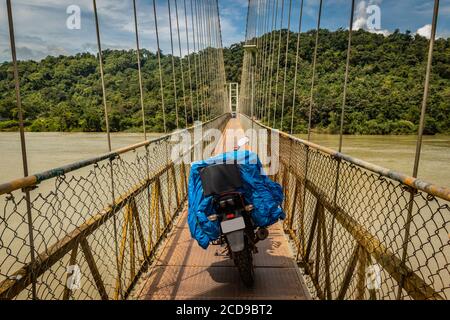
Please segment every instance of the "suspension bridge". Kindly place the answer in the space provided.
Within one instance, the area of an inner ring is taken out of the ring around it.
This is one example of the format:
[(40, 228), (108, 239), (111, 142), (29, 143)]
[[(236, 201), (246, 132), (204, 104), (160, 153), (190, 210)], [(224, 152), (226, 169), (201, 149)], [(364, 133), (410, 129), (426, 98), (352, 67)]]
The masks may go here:
[[(300, 12), (293, 12), (293, 0), (249, 0), (244, 59), (240, 84), (227, 85), (222, 47), (220, 15), (217, 0), (167, 0), (172, 63), (170, 71), (162, 68), (158, 14), (163, 2), (153, 0), (152, 9), (158, 62), (156, 75), (160, 90), (159, 103), (163, 117), (164, 135), (154, 139), (147, 139), (145, 93), (141, 75), (138, 21), (139, 2), (133, 1), (136, 48), (143, 142), (112, 151), (109, 124), (109, 105), (103, 63), (101, 35), (96, 0), (92, 1), (96, 29), (98, 66), (109, 153), (35, 174), (29, 174), (23, 111), (21, 103), (21, 75), (16, 53), (13, 6), (6, 0), (13, 72), (20, 131), (24, 177), (0, 184), (0, 299), (347, 299), (450, 299), (450, 189), (418, 179), (423, 130), (427, 107), (440, 0), (435, 0), (423, 88), (423, 98), (415, 159), (411, 175), (396, 172), (341, 153), (344, 116), (346, 110), (355, 4), (354, 0), (348, 0), (349, 22), (347, 55), (343, 85), (340, 141), (338, 151), (310, 142), (311, 118), (315, 103), (316, 68), (323, 1), (319, 0), (309, 102), (308, 139), (303, 140), (292, 135), (294, 116), (298, 107), (297, 85), (303, 9), (303, 0), (298, 1)], [(277, 161), (279, 169), (269, 175), (283, 186), (286, 219), (271, 227), (269, 240), (259, 246), (259, 253), (255, 255), (255, 288), (248, 289), (239, 284), (237, 271), (214, 246), (203, 252), (190, 237), (186, 222), (187, 193), (190, 161), (198, 159), (211, 145), (214, 153), (226, 152), (236, 137), (255, 131), (249, 147), (264, 160)], [(291, 53), (288, 45), (282, 45), (281, 34), (285, 31), (298, 31), (297, 48)], [(177, 131), (168, 132), (166, 112), (175, 109)], [(176, 149), (184, 134), (190, 137), (191, 144), (181, 152)], [(83, 277), (79, 286), (70, 285), (75, 266)], [(219, 129), (223, 134), (217, 141), (208, 129)], [(291, 18), (295, 13), (299, 18), (298, 30), (292, 27)], [(294, 86), (286, 85), (287, 73), (294, 74)], [(288, 54), (295, 56), (295, 64), (288, 64)], [(171, 80), (168, 84), (162, 75), (171, 72)], [(279, 61), (284, 47), (286, 61)], [(179, 29), (183, 23), (185, 27), (184, 36)], [(183, 58), (182, 43), (187, 52)], [(169, 92), (176, 99), (168, 100)], [(177, 46), (179, 59), (175, 59)], [(196, 136), (198, 128), (203, 134)]]

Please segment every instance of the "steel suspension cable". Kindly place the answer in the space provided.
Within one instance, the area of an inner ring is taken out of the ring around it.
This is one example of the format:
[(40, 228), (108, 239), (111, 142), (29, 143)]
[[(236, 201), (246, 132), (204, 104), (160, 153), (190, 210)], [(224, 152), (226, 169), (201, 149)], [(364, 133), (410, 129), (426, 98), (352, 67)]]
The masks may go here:
[(107, 132), (108, 150), (111, 151), (112, 149), (111, 144), (111, 140), (109, 122), (108, 110), (106, 96), (106, 90), (104, 76), (103, 57), (102, 53), (102, 49), (100, 33), (97, 8), (96, 1), (97, 0), (93, 0), (94, 16), (95, 20), (96, 32), (98, 51), (99, 67), (101, 80), (102, 94), (104, 110), (106, 130)]
[[(255, 33), (256, 51), (255, 58), (254, 56), (255, 61), (253, 62), (254, 66), (252, 76), (253, 82), (256, 82), (255, 81), (259, 82), (259, 71), (258, 67), (259, 65), (260, 55), (258, 51), (258, 49), (261, 45), (261, 40), (259, 36), (261, 21), (262, 19), (260, 18), (261, 12), (261, 0), (257, 0), (257, 11), (256, 15), (257, 19), (255, 30), (256, 29)], [(252, 119), (254, 115), (254, 113), (257, 113), (258, 108), (258, 104), (255, 105), (255, 101), (257, 101), (259, 94), (257, 89), (255, 93), (254, 91), (254, 100), (252, 104), (253, 104), (255, 110), (253, 110)], [(252, 85), (252, 89), (253, 91), (254, 86), (255, 88), (254, 83)]]
[(204, 118), (206, 122), (208, 120), (209, 104), (209, 98), (208, 75), (208, 52), (206, 30), (205, 24), (206, 22), (204, 8), (205, 5), (203, 1), (200, 1), (200, 27), (202, 38), (201, 36), (203, 47), (203, 73), (204, 87), (203, 85), (204, 91), (205, 102), (204, 109)]
[(194, 20), (194, 11), (193, 0), (190, 0), (191, 17), (192, 37), (193, 41), (194, 57), (194, 70), (195, 74), (196, 92), (197, 117), (197, 121), (201, 120), (200, 119), (200, 107), (199, 86), (198, 65), (198, 56), (196, 34), (196, 30)]
[(340, 152), (342, 151), (343, 137), (344, 119), (346, 102), (347, 98), (347, 91), (349, 76), (350, 60), (351, 54), (352, 40), (353, 26), (354, 16), (355, 4), (355, 0), (352, 0), (350, 19), (349, 28), (349, 32), (347, 52), (346, 65), (344, 80), (343, 95), (340, 120), (340, 131), (338, 151)]
[(302, 29), (303, 13), (304, 0), (301, 0), (299, 19), (299, 23), (297, 39), (296, 50), (296, 58), (294, 75), (293, 92), (293, 99), (291, 111), (291, 119), (290, 134), (293, 134), (293, 131), (294, 117), (296, 100), (297, 88), (298, 66), (299, 62), (299, 56), (300, 42)]
[[(106, 93), (106, 89), (104, 77), (103, 59), (100, 32), (99, 22), (97, 9), (96, 0), (93, 0), (94, 17), (95, 21), (96, 32), (96, 36), (98, 48), (98, 55), (99, 65), (101, 80), (102, 94), (107, 134), (109, 152), (112, 150), (109, 124), (109, 120), (107, 104)], [(122, 285), (118, 251), (117, 218), (114, 214), (113, 219), (113, 229), (115, 245), (115, 253), (116, 267), (119, 284), (118, 289), (119, 287), (120, 294), (123, 298), (123, 294), (121, 289)], [(115, 203), (114, 172), (113, 168), (112, 159), (110, 159), (109, 164), (110, 169), (111, 189), (111, 200), (113, 206)]]
[[(10, 45), (13, 69), (16, 103), (18, 113), (20, 141), (21, 145), (22, 164), (24, 176), (26, 178), (29, 174), (28, 161), (24, 125), (23, 108), (21, 100), (20, 83), (17, 58), (15, 35), (11, 0), (6, 1), (8, 21)], [(36, 256), (34, 240), (34, 233), (33, 224), (32, 209), (30, 193), (30, 189), (22, 189), (25, 193), (25, 198), (27, 214), (27, 220), (29, 248), (31, 267), (31, 292), (33, 300), (37, 300), (37, 276), (35, 271), (36, 265)]]
[(200, 86), (198, 90), (199, 90), (200, 96), (200, 117), (201, 121), (205, 120), (204, 115), (205, 117), (204, 109), (205, 103), (204, 88), (203, 65), (204, 61), (203, 60), (203, 48), (200, 28), (199, 19), (199, 11), (198, 0), (194, 0), (195, 8), (195, 17), (197, 36), (198, 62), (198, 71)]
[(268, 109), (267, 124), (270, 124), (271, 116), (271, 108), (272, 100), (273, 94), (272, 96), (273, 78), (273, 71), (274, 63), (275, 49), (276, 33), (275, 29), (277, 24), (278, 18), (278, 14), (279, 0), (276, 0), (275, 7), (275, 13), (274, 15), (275, 19), (273, 20), (272, 31), (272, 46), (271, 55), (270, 68), (269, 75), (270, 77), (268, 93)]
[(208, 116), (208, 120), (209, 120), (211, 116), (212, 102), (212, 91), (211, 93), (212, 78), (211, 74), (212, 66), (211, 56), (212, 54), (211, 49), (211, 45), (210, 22), (210, 16), (209, 7), (210, 7), (207, 2), (204, 2), (204, 14), (205, 18), (204, 20), (206, 37), (207, 49), (207, 79), (208, 101), (208, 110), (207, 114)]
[(180, 33), (179, 20), (178, 7), (177, 0), (174, 0), (175, 5), (176, 21), (177, 32), (178, 40), (179, 54), (180, 68), (182, 87), (183, 100), (185, 117), (185, 128), (189, 127), (188, 126), (188, 121), (187, 106), (186, 102), (185, 85), (184, 75), (183, 60), (181, 42), (181, 37)]
[(323, 0), (320, 0), (318, 17), (316, 33), (315, 44), (313, 60), (312, 73), (311, 85), (310, 100), (309, 110), (308, 121), (308, 136), (307, 140), (310, 141), (311, 129), (312, 108), (314, 103), (314, 90), (316, 71), (317, 55), (319, 39), (320, 26), (322, 10)]
[(257, 94), (255, 100), (256, 109), (255, 118), (260, 118), (261, 109), (262, 105), (260, 101), (262, 94), (262, 83), (263, 77), (262, 72), (264, 64), (264, 51), (265, 39), (264, 35), (265, 19), (265, 7), (268, 0), (260, 0), (260, 15), (261, 15), (258, 34), (259, 43), (257, 47), (257, 53), (256, 51), (257, 61), (257, 65), (256, 69), (257, 75), (256, 83), (255, 85)]
[(270, 29), (270, 34), (268, 37), (269, 46), (267, 56), (266, 71), (266, 81), (264, 91), (264, 98), (263, 102), (264, 106), (264, 113), (262, 119), (263, 123), (267, 118), (270, 118), (270, 107), (268, 106), (270, 102), (269, 99), (269, 87), (272, 80), (271, 75), (272, 58), (273, 58), (272, 52), (273, 42), (274, 26), (275, 16), (275, 12), (276, 0), (272, 0), (272, 10), (270, 10), (272, 13), (272, 18), (268, 26), (269, 31)]
[(136, 4), (136, 0), (133, 0), (133, 5), (134, 23), (135, 31), (136, 49), (136, 53), (138, 69), (139, 90), (140, 94), (140, 102), (141, 106), (142, 120), (144, 139), (145, 140), (147, 139), (146, 128), (145, 112), (144, 103), (144, 96), (142, 78), (141, 68), (140, 49), (139, 39), (138, 28), (137, 15)]
[(287, 72), (288, 56), (289, 50), (290, 30), (291, 18), (292, 0), (289, 0), (288, 19), (287, 29), (286, 44), (285, 59), (284, 72), (283, 87), (282, 100), (281, 113), (280, 130), (283, 131), (283, 124), (284, 112), (285, 102), (286, 90)]
[[(351, 7), (349, 27), (349, 31), (347, 53), (344, 81), (343, 94), (342, 108), (341, 113), (341, 124), (339, 142), (339, 153), (342, 149), (342, 142), (343, 128), (346, 99), (347, 88), (349, 72), (350, 60), (351, 49), (352, 41), (351, 43), (352, 37), (353, 25), (355, 5), (355, 0), (352, 0)], [(337, 206), (337, 202), (339, 187), (339, 183), (341, 175), (341, 161), (337, 161), (336, 168), (336, 172), (334, 184), (333, 206)], [(328, 255), (327, 259), (330, 259), (330, 256), (334, 242), (334, 236), (336, 217), (334, 214), (331, 222), (329, 246)], [(331, 293), (327, 291), (328, 298), (332, 299), (331, 298)]]
[(281, 11), (280, 26), (278, 42), (277, 64), (276, 66), (277, 68), (276, 72), (275, 89), (274, 113), (273, 124), (272, 128), (276, 128), (276, 117), (278, 101), (278, 92), (279, 70), (280, 58), (281, 54), (282, 30), (283, 26), (284, 10), (284, 0), (281, 0)]
[(186, 44), (187, 52), (188, 72), (189, 85), (190, 91), (190, 99), (191, 119), (192, 125), (194, 122), (194, 116), (193, 97), (192, 74), (191, 65), (191, 59), (190, 54), (191, 54), (190, 50), (189, 37), (188, 20), (187, 15), (187, 11), (186, 0), (183, 0), (183, 5), (185, 24)]
[(264, 109), (265, 86), (267, 79), (266, 80), (267, 72), (266, 74), (267, 62), (267, 58), (268, 52), (267, 47), (269, 39), (268, 33), (268, 29), (270, 12), (270, 0), (266, 0), (265, 3), (264, 25), (263, 28), (263, 44), (261, 49), (262, 51), (262, 79), (260, 85), (261, 94), (260, 97), (260, 112), (258, 116), (259, 119), (263, 119), (265, 108)]
[(179, 126), (179, 122), (178, 105), (177, 99), (178, 99), (177, 95), (176, 74), (175, 64), (174, 49), (173, 39), (172, 22), (171, 9), (170, 0), (167, 0), (168, 9), (169, 23), (169, 29), (171, 48), (171, 54), (172, 72), (173, 84), (174, 98), (174, 102), (176, 117), (176, 127), (178, 130)]
[(221, 21), (219, 11), (219, 5), (218, 0), (216, 0), (217, 23), (218, 24), (219, 44), (220, 51), (219, 54), (219, 64), (221, 68), (221, 82), (223, 106), (223, 113), (225, 112), (226, 108), (227, 101), (227, 97), (226, 94), (227, 90), (225, 90), (226, 82), (225, 67), (224, 63), (223, 50), (223, 43), (222, 34)]
[[(416, 178), (418, 174), (423, 138), (423, 133), (425, 125), (425, 118), (429, 95), (429, 89), (431, 78), (434, 48), (435, 43), (440, 1), (439, 0), (435, 0), (434, 4), (429, 45), (425, 75), (424, 88), (423, 95), (416, 146), (413, 170), (413, 177)], [(414, 198), (416, 193), (415, 190), (410, 190), (410, 194), (408, 206), (408, 212), (405, 223), (405, 232), (403, 237), (402, 250), (401, 267), (404, 268), (406, 264), (406, 258), (407, 258), (410, 239), (411, 228), (413, 217)], [(403, 274), (402, 273), (397, 292), (397, 300), (403, 300), (403, 291), (407, 275)]]
[(254, 115), (256, 119), (259, 114), (260, 106), (259, 102), (260, 92), (261, 73), (262, 61), (262, 52), (260, 52), (263, 45), (263, 41), (262, 32), (264, 19), (263, 12), (263, 0), (259, 0), (258, 7), (258, 28), (256, 36), (257, 36), (256, 62), (255, 65), (255, 113)]
[(167, 133), (166, 118), (165, 105), (164, 94), (163, 79), (162, 74), (161, 57), (161, 53), (159, 35), (158, 24), (157, 19), (156, 0), (153, 0), (153, 11), (155, 30), (156, 37), (157, 43), (157, 56), (159, 72), (160, 91), (163, 117), (163, 123), (164, 133)]
[[(211, 23), (213, 50), (213, 65), (212, 72), (214, 84), (214, 99), (213, 103), (214, 107), (214, 117), (220, 113), (219, 108), (219, 73), (220, 75), (219, 58), (218, 40), (217, 33), (217, 24), (215, 8), (215, 3), (211, 3), (210, 8), (211, 6)], [(216, 72), (213, 70), (217, 70)]]

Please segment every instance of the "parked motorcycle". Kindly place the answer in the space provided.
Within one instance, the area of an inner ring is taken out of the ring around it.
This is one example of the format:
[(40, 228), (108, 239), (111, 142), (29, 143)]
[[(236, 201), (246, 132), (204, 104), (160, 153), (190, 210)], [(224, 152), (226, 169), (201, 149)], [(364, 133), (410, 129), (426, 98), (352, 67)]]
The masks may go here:
[[(242, 186), (242, 182), (238, 164), (216, 164), (203, 168), (200, 173), (204, 195), (213, 197), (214, 214), (207, 217), (211, 221), (220, 221), (221, 235), (215, 244), (221, 245), (225, 244), (227, 253), (238, 269), (241, 279), (246, 286), (251, 287), (254, 283), (253, 253), (257, 253), (256, 243), (267, 238), (269, 233), (267, 229), (256, 227), (253, 222), (251, 216), (253, 208), (252, 204), (246, 203), (243, 194), (239, 191)], [(248, 142), (248, 138), (240, 139), (236, 150)]]

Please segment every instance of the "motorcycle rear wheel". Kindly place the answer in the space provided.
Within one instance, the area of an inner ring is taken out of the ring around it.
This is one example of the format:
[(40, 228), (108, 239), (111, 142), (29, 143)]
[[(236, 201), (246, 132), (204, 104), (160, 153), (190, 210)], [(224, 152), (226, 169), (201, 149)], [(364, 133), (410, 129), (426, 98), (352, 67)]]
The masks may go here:
[(253, 258), (252, 253), (248, 245), (246, 243), (244, 250), (237, 252), (233, 252), (233, 259), (236, 266), (237, 267), (242, 281), (246, 287), (252, 287), (254, 284), (254, 275)]

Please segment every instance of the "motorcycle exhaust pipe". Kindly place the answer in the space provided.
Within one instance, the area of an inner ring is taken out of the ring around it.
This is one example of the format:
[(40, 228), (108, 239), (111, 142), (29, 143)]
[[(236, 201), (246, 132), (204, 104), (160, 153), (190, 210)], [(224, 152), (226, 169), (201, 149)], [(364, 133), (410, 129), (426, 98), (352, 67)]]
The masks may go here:
[(256, 232), (256, 236), (258, 240), (259, 241), (264, 240), (268, 237), (269, 233), (270, 232), (266, 229), (268, 228), (258, 228), (258, 230)]

